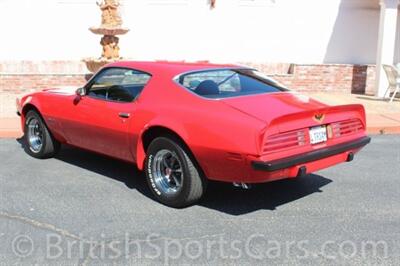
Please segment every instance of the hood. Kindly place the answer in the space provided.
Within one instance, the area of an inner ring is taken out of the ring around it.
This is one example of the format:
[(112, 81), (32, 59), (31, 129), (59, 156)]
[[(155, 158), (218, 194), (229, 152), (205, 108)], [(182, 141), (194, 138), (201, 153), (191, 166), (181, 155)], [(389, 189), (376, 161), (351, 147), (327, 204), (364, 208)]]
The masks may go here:
[(287, 115), (301, 112), (314, 110), (327, 107), (327, 105), (303, 95), (292, 92), (283, 92), (281, 93), (259, 94), (248, 96), (229, 98), (221, 99), (222, 102), (238, 110), (269, 124), (273, 119)]
[(57, 87), (59, 88), (54, 88), (44, 89), (43, 92), (47, 93), (51, 93), (67, 95), (74, 95), (76, 90), (77, 90), (77, 87)]

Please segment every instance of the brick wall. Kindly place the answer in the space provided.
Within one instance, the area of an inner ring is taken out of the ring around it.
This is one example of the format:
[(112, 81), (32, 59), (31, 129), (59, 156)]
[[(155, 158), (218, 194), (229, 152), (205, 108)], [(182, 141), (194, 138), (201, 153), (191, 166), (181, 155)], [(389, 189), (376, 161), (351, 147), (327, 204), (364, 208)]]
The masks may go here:
[[(360, 93), (373, 93), (374, 89), (375, 75), (375, 65), (369, 65), (320, 64), (266, 64), (242, 63), (241, 64), (253, 67), (269, 75), (283, 84), (290, 88), (300, 91), (331, 92)], [(83, 85), (90, 76), (87, 71), (85, 66), (82, 62), (76, 61), (43, 61), (39, 62), (25, 61), (4, 61), (0, 63), (0, 93), (14, 93), (18, 94), (43, 88), (65, 86), (73, 86), (78, 87)]]
[(86, 82), (85, 75), (4, 75), (0, 74), (0, 93), (2, 92), (19, 94), (24, 93), (29, 91), (33, 91), (45, 88), (68, 86), (78, 87), (83, 86)]
[(89, 77), (85, 65), (78, 61), (0, 61), (0, 92), (19, 94), (51, 87), (71, 86), (78, 87), (84, 85)]
[(339, 64), (273, 64), (263, 65), (247, 63), (246, 65), (252, 66), (269, 75), (276, 80), (290, 88), (300, 91), (331, 92), (361, 93), (374, 94), (375, 79), (375, 65), (361, 65)]

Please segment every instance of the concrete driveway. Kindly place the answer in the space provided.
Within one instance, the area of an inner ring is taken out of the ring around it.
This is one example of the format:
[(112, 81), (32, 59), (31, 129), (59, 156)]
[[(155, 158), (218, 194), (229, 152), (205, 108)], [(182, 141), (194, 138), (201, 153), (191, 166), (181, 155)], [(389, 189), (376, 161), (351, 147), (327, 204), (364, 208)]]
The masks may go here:
[(0, 265), (30, 265), (35, 264), (62, 265), (124, 265), (138, 263), (142, 265), (165, 264), (226, 264), (247, 265), (270, 264), (314, 264), (318, 265), (347, 264), (363, 265), (368, 264), (400, 265), (400, 136), (376, 136), (368, 146), (350, 163), (346, 163), (297, 180), (289, 180), (260, 185), (246, 191), (235, 188), (228, 184), (212, 183), (203, 200), (198, 205), (180, 210), (168, 208), (153, 201), (142, 174), (132, 165), (72, 148), (64, 148), (56, 159), (38, 160), (27, 156), (16, 139), (0, 139)]

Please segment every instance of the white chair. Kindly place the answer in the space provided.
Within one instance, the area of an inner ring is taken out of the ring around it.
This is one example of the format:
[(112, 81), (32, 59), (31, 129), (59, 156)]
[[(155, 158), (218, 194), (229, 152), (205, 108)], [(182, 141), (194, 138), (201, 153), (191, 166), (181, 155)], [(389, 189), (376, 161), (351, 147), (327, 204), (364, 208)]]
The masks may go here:
[(386, 95), (390, 96), (390, 93), (393, 88), (394, 90), (392, 97), (390, 98), (390, 102), (392, 102), (397, 93), (400, 92), (400, 70), (395, 67), (396, 66), (388, 65), (382, 65), (387, 77), (389, 85), (384, 95), (384, 98), (386, 98)]

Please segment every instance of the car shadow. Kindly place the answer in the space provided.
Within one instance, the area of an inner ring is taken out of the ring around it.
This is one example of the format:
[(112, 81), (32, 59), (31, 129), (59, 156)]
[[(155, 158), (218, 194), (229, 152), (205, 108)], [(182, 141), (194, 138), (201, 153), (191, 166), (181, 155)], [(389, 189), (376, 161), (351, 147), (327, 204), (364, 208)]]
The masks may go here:
[[(267, 183), (254, 185), (251, 189), (246, 190), (232, 186), (230, 183), (214, 182), (209, 182), (207, 190), (204, 196), (198, 205), (232, 215), (241, 215), (259, 210), (274, 210), (278, 207), (292, 202), (317, 192), (322, 192), (320, 188), (328, 184), (333, 180), (315, 174), (311, 174), (301, 178), (281, 180)], [(144, 173), (138, 170), (135, 165), (94, 153), (69, 146), (63, 146), (55, 158), (64, 162), (87, 170), (123, 183), (130, 189), (135, 189), (139, 192), (148, 197), (153, 198), (151, 192), (148, 188), (145, 178)], [(16, 140), (23, 146), (23, 138)]]
[(280, 206), (290, 203), (317, 192), (323, 192), (320, 188), (332, 182), (332, 180), (316, 174), (310, 174), (303, 177), (299, 178), (281, 180), (272, 182), (254, 185), (251, 189), (247, 190), (234, 187), (230, 184), (213, 182), (208, 188), (204, 197), (200, 204), (205, 207), (223, 212), (232, 215), (240, 215), (260, 210), (275, 210)]
[(143, 172), (138, 170), (134, 164), (115, 159), (88, 151), (65, 145), (64, 144), (60, 152), (54, 158), (67, 163), (87, 170), (123, 183), (130, 189), (135, 189), (146, 196), (151, 198), (151, 191), (148, 189), (144, 174)]

